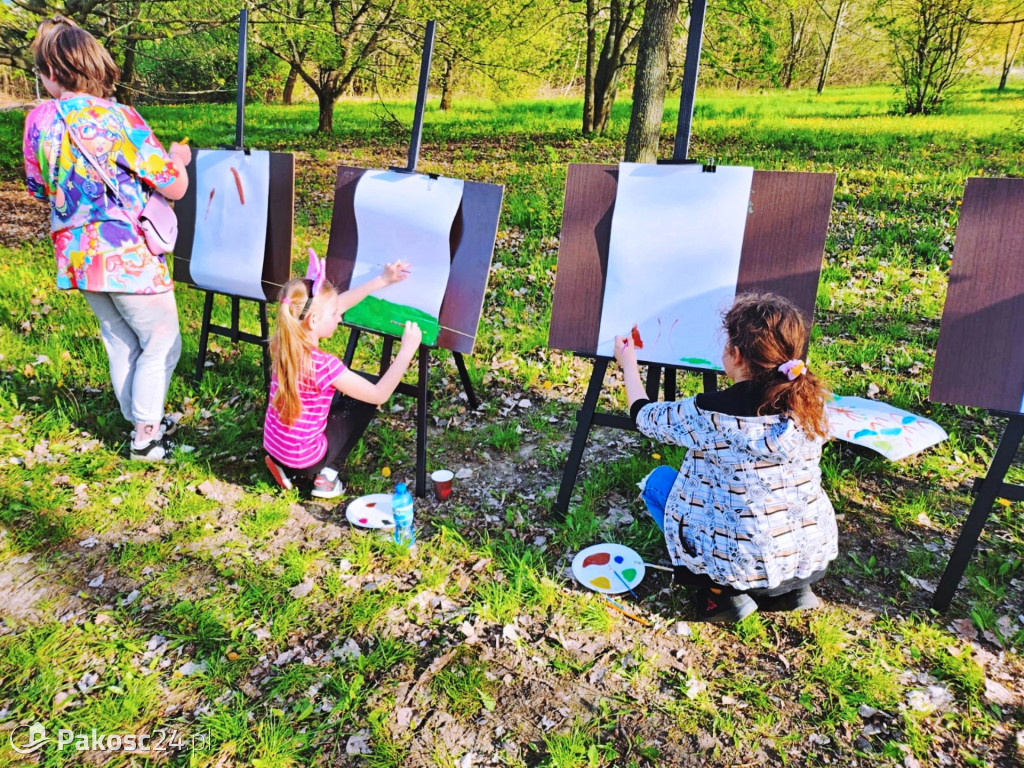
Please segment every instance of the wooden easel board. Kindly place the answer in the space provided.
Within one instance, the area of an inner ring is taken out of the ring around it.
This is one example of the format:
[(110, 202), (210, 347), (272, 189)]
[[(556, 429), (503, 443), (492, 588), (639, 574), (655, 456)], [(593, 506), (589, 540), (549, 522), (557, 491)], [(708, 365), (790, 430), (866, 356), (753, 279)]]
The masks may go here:
[[(266, 243), (263, 264), (262, 287), (268, 301), (276, 301), (281, 286), (290, 279), (294, 213), (294, 156), (289, 153), (272, 153), (270, 155), (270, 180)], [(189, 267), (191, 259), (197, 216), (195, 152), (188, 167), (189, 187), (185, 196), (174, 204), (179, 226), (179, 235), (173, 255), (173, 274), (176, 282), (197, 287), (192, 279)]]
[(931, 401), (1017, 413), (1024, 412), (1024, 271), (1024, 179), (992, 179), (972, 178), (967, 181), (957, 229), (951, 270), (940, 330), (930, 394)]
[[(497, 230), (504, 187), (497, 185), (465, 181), (462, 201), (452, 227), (450, 239), (452, 258), (450, 274), (438, 319), (442, 327), (435, 346), (456, 352), (468, 354), (472, 352), (482, 309)], [(349, 286), (355, 261), (358, 241), (354, 204), (356, 185), (367, 169), (339, 166), (336, 183), (333, 213), (327, 255), (327, 279), (341, 291)], [(395, 336), (400, 336), (400, 329), (396, 328)]]
[[(835, 181), (834, 174), (754, 170), (751, 192), (751, 208), (744, 232), (737, 292), (773, 292), (788, 297), (812, 319)], [(608, 249), (618, 176), (618, 165), (571, 164), (568, 171), (548, 347), (590, 356), (596, 355), (608, 260)], [(685, 272), (663, 279), (664, 290), (670, 291), (672, 280), (686, 280)]]

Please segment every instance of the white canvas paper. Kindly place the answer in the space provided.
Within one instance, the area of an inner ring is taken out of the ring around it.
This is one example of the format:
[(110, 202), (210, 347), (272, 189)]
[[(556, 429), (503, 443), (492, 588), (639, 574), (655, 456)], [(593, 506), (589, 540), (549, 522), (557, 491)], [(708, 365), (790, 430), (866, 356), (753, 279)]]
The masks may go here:
[(830, 435), (835, 438), (873, 449), (893, 461), (901, 460), (947, 439), (947, 433), (934, 421), (879, 401), (850, 396), (833, 396), (826, 406)]
[(269, 152), (265, 151), (198, 150), (196, 160), (196, 221), (190, 270), (191, 276), (197, 286), (225, 294), (264, 300), (265, 294), (261, 286), (266, 241), (269, 199)]
[(611, 228), (608, 264), (597, 354), (612, 356), (614, 337), (631, 333), (639, 340), (637, 356), (643, 362), (721, 369), (721, 312), (730, 306), (735, 296), (744, 230), (748, 212), (753, 168), (719, 166), (714, 173), (705, 173), (699, 165), (660, 165), (621, 163)]
[(384, 264), (400, 259), (410, 264), (410, 277), (376, 292), (372, 296), (384, 301), (417, 309), (437, 319), (448, 281), (451, 259), (450, 235), (455, 216), (461, 203), (464, 184), (462, 180), (390, 171), (366, 171), (357, 182), (354, 200), (358, 245), (350, 286), (355, 287), (380, 275)]

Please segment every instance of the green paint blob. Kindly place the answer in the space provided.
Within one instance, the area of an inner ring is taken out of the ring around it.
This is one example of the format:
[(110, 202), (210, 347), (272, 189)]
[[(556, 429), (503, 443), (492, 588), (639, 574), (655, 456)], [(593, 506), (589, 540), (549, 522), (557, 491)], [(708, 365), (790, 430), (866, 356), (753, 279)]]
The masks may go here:
[(637, 574), (637, 570), (633, 568), (629, 568), (622, 571), (622, 575), (626, 580), (628, 582), (632, 582), (635, 578)]
[(418, 324), (422, 332), (424, 345), (435, 345), (440, 330), (438, 319), (416, 308), (391, 302), (369, 295), (345, 313), (343, 322), (398, 337), (402, 334), (405, 322), (411, 320)]
[(712, 361), (702, 358), (690, 358), (684, 357), (680, 358), (680, 362), (690, 365), (715, 367)]

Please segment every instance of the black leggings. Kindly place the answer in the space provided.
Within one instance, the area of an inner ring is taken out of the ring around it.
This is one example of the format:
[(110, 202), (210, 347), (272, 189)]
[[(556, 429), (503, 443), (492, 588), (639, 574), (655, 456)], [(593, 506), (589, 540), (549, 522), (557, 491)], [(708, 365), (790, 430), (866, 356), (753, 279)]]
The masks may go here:
[(292, 478), (313, 480), (325, 468), (340, 469), (374, 417), (378, 408), (375, 405), (354, 399), (339, 392), (334, 394), (325, 429), (328, 447), (323, 458), (315, 464), (304, 468), (285, 467)]

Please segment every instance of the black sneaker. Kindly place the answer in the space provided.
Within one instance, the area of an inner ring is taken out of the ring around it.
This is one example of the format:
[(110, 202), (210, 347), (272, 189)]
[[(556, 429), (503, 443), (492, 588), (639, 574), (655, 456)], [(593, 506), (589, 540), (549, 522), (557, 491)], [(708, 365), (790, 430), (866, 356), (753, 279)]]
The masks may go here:
[(161, 435), (143, 444), (139, 445), (132, 439), (130, 443), (130, 460), (139, 461), (156, 462), (170, 460), (173, 449), (173, 444), (162, 435)]
[(179, 425), (179, 415), (165, 415), (161, 420), (160, 425), (163, 430), (163, 436), (167, 437), (171, 437), (178, 431)]
[(695, 590), (694, 601), (698, 620), (703, 622), (716, 623), (729, 623), (738, 622), (758, 610), (758, 604), (749, 595), (717, 587), (702, 587)]
[[(178, 431), (179, 425), (179, 417), (176, 415), (165, 415), (158, 424), (158, 430), (155, 439), (172, 436)], [(136, 436), (136, 430), (132, 430), (130, 435), (133, 440)]]
[(776, 596), (761, 598), (757, 600), (758, 606), (762, 611), (771, 612), (794, 611), (814, 609), (820, 605), (820, 601), (808, 585)]
[(279, 486), (286, 490), (290, 490), (294, 487), (285, 468), (278, 464), (270, 455), (265, 457), (265, 463), (269, 471)]

